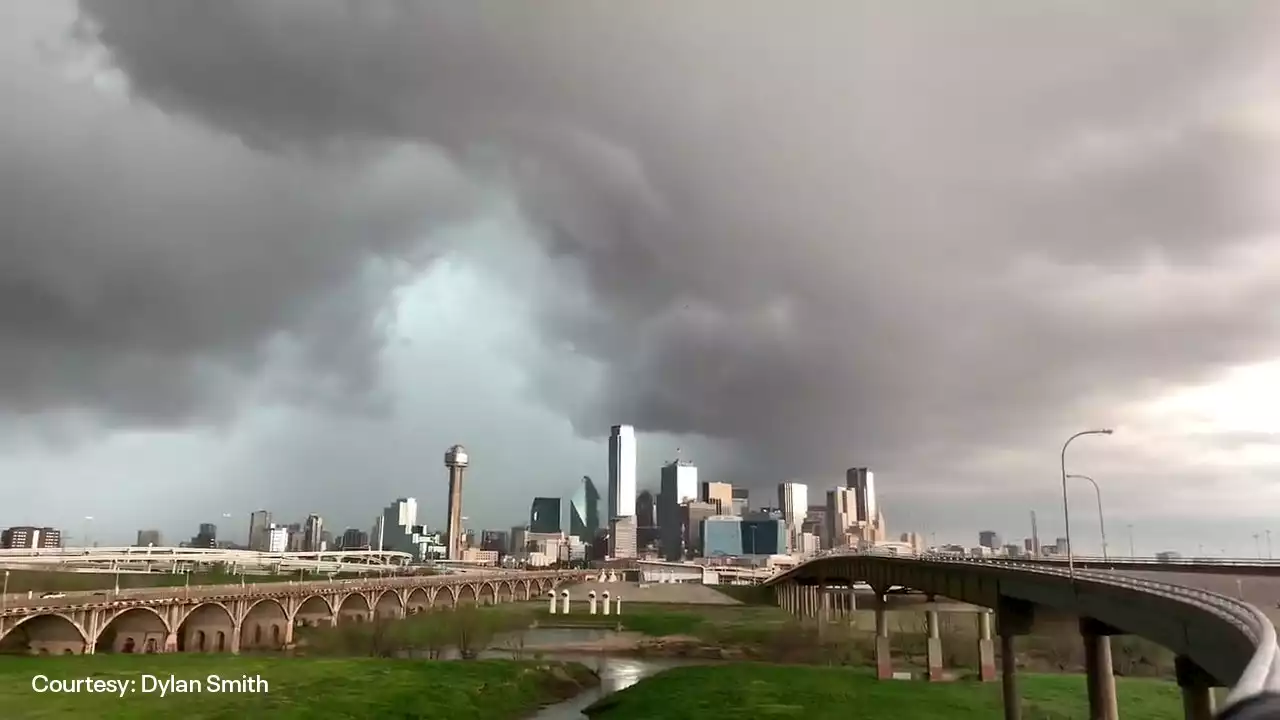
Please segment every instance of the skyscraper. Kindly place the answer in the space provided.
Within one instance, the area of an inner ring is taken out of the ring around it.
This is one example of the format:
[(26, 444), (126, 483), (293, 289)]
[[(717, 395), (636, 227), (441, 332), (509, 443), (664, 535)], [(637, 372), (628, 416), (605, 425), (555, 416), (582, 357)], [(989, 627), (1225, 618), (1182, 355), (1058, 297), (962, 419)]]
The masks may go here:
[(683, 541), (685, 534), (684, 522), (685, 518), (680, 506), (687, 502), (697, 502), (699, 489), (697, 469), (692, 463), (684, 461), (673, 461), (662, 468), (661, 472), (659, 500), (660, 544), (663, 557), (669, 560), (682, 559), (684, 554)]
[(584, 476), (570, 504), (569, 534), (586, 542), (591, 542), (604, 526), (601, 521), (600, 512), (600, 496), (592, 478)]
[(717, 505), (717, 513), (721, 515), (733, 515), (732, 485), (728, 483), (706, 481), (701, 483), (699, 497), (700, 501)]
[(805, 519), (808, 507), (807, 485), (796, 482), (784, 482), (779, 484), (778, 489), (779, 504), (784, 520), (788, 526), (798, 529)]
[(446, 532), (447, 536), (445, 544), (446, 558), (450, 560), (461, 560), (462, 538), (462, 490), (464, 474), (469, 464), (469, 456), (462, 445), (454, 445), (445, 453), (444, 464), (449, 470), (449, 487)]
[(612, 427), (609, 442), (609, 456), (608, 517), (610, 521), (619, 517), (632, 517), (635, 513), (637, 451), (634, 429), (631, 425), (618, 425)]
[(313, 513), (308, 516), (304, 526), (303, 550), (309, 552), (318, 552), (323, 550), (321, 537), (323, 533), (323, 523), (322, 518), (317, 514)]
[(270, 543), (269, 529), (271, 525), (271, 513), (266, 510), (258, 510), (251, 513), (250, 525), (248, 539), (248, 545), (250, 550), (263, 552), (267, 551)]
[(533, 533), (561, 533), (561, 498), (541, 497), (535, 497), (532, 502), (530, 512), (529, 531)]
[(879, 510), (876, 499), (874, 473), (867, 468), (849, 468), (846, 473), (846, 486), (853, 489), (857, 496), (856, 504), (857, 514), (856, 520), (862, 523), (877, 524), (879, 520)]
[(828, 491), (826, 501), (826, 527), (827, 541), (831, 547), (842, 547), (849, 544), (846, 540), (846, 534), (850, 526), (856, 522), (856, 493), (853, 489), (837, 487)]
[(389, 551), (414, 552), (412, 544), (412, 529), (416, 522), (416, 500), (412, 498), (399, 498), (385, 508), (376, 526), (375, 542), (380, 541), (380, 546), (376, 548)]
[(637, 528), (649, 528), (656, 525), (655, 501), (654, 494), (648, 490), (640, 492), (637, 497), (636, 506)]

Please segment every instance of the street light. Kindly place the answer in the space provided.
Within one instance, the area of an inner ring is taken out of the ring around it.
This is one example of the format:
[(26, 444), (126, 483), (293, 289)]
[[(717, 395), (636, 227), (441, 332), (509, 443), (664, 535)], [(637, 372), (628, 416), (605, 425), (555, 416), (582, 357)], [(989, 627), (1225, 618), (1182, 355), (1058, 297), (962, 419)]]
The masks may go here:
[(1104, 561), (1109, 561), (1108, 546), (1105, 529), (1105, 523), (1101, 495), (1100, 488), (1096, 481), (1089, 476), (1079, 475), (1068, 475), (1068, 478), (1081, 479), (1089, 482), (1095, 490), (1097, 500), (1103, 555)]
[(1064, 520), (1068, 559), (1069, 577), (1074, 581), (1074, 559), (1071, 541), (1066, 469), (1065, 458), (1068, 447), (1076, 438), (1087, 435), (1109, 435), (1113, 434), (1113, 429), (1093, 429), (1079, 432), (1069, 437), (1063, 445), (1060, 456), (1061, 466)]

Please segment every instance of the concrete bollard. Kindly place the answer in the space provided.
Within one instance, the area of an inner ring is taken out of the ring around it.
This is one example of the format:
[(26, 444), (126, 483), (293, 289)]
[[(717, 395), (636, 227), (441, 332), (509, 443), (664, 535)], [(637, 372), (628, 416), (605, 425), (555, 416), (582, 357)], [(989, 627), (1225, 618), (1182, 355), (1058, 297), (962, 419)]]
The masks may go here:
[(564, 590), (561, 595), (562, 599), (562, 603), (561, 610), (562, 614), (569, 614), (570, 610), (570, 593), (568, 590)]
[(621, 603), (622, 599), (620, 595), (615, 597), (615, 615), (621, 615)]
[(550, 599), (549, 608), (549, 614), (556, 614), (557, 610), (557, 593), (553, 590), (548, 593)]
[(597, 583), (604, 583), (606, 578), (606, 573), (602, 570), (599, 574), (597, 578)]
[(589, 615), (597, 615), (597, 593), (593, 590), (588, 592), (589, 606)]
[(603, 615), (610, 615), (610, 604), (611, 606), (610, 594), (607, 590), (603, 594)]

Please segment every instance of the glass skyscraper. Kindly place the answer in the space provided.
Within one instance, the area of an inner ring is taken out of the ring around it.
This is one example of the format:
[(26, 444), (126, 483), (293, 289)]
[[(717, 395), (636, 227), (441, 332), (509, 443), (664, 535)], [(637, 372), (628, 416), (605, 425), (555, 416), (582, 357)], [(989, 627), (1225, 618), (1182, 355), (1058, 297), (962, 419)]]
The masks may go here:
[(529, 531), (535, 533), (561, 533), (561, 498), (541, 497), (535, 497), (531, 506), (529, 526)]
[(602, 528), (600, 514), (600, 495), (591, 478), (584, 475), (577, 491), (571, 499), (569, 525), (569, 534), (586, 542), (593, 540), (598, 532)]

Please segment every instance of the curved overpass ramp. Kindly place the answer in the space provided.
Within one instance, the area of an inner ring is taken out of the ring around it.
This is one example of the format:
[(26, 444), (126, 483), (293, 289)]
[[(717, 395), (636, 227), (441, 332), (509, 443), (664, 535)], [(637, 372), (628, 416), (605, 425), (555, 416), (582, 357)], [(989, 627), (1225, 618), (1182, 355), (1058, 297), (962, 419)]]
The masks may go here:
[[(1077, 570), (1073, 577), (1067, 569), (1043, 564), (932, 558), (926, 559), (870, 555), (833, 555), (808, 561), (768, 581), (782, 606), (803, 616), (820, 617), (829, 609), (832, 589), (867, 583), (877, 598), (877, 666), (881, 677), (892, 677), (888, 625), (884, 619), (885, 597), (894, 588), (906, 588), (995, 610), (1002, 659), (1016, 656), (1016, 637), (1029, 634), (1038, 623), (1078, 617), (1085, 647), (1091, 715), (1096, 718), (1117, 718), (1109, 636), (1119, 634), (1139, 635), (1175, 651), (1189, 719), (1213, 717), (1211, 686), (1232, 686), (1229, 704), (1280, 686), (1275, 627), (1262, 611), (1243, 600), (1210, 590), (1125, 574), (1119, 571)], [(1015, 662), (1001, 662), (1006, 719), (1021, 718)], [(929, 675), (941, 670), (941, 651), (936, 610), (929, 610)], [(984, 679), (994, 679), (994, 655), (988, 620), (979, 642)]]

